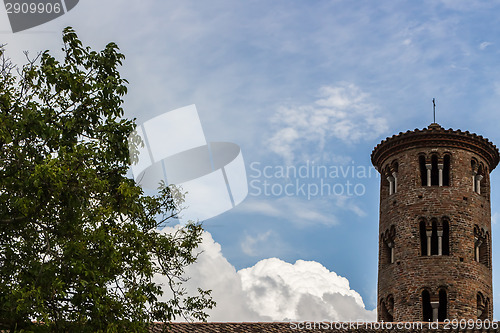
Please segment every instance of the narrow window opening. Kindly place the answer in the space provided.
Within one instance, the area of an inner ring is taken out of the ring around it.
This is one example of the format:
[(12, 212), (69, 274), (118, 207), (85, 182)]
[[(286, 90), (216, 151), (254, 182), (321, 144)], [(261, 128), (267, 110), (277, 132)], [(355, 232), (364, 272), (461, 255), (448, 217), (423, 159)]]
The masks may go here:
[(427, 186), (427, 173), (425, 157), (426, 156), (420, 155), (419, 158), (420, 171), (421, 183), (422, 186)]
[(480, 228), (476, 225), (474, 228), (474, 239), (475, 237), (474, 246), (474, 260), (486, 266), (486, 267), (490, 267), (490, 244), (489, 233), (484, 230), (485, 229)]
[(396, 227), (392, 226), (391, 227), (382, 234), (381, 233), (382, 253), (381, 262), (383, 263), (390, 264), (394, 263), (394, 259), (395, 237), (395, 228)]
[(475, 177), (475, 180), (474, 189), (476, 193), (481, 194), (482, 186), (484, 182), (482, 182), (482, 181), (484, 177), (484, 169), (482, 165), (483, 164), (481, 164), (478, 169), (478, 171)]
[(440, 322), (444, 322), (447, 317), (447, 294), (445, 290), (443, 289), (442, 288), (439, 292), (439, 298), (438, 317), (438, 321)]
[(380, 319), (386, 322), (393, 322), (393, 310), (394, 306), (392, 296), (390, 296), (387, 301), (387, 303), (383, 300), (380, 301), (381, 307)]
[(394, 306), (394, 300), (392, 296), (389, 296), (387, 299), (387, 322), (393, 322)]
[(384, 170), (384, 172), (385, 178), (383, 183), (387, 190), (387, 194), (391, 196), (394, 192), (394, 179), (391, 173), (389, 166), (386, 166)]
[(393, 183), (391, 184), (393, 188), (392, 189), (392, 193), (396, 193), (397, 192), (398, 176), (398, 168), (399, 166), (397, 161), (393, 161), (391, 168), (391, 174), (393, 179)]
[(380, 302), (380, 320), (385, 321), (387, 320), (387, 309), (384, 301), (382, 299)]
[(489, 315), (489, 299), (487, 298), (485, 299), (483, 295), (479, 292), (477, 294), (477, 315), (478, 319), (483, 320), (484, 320), (488, 319)]
[(443, 172), (443, 186), (449, 186), (450, 184), (450, 155), (445, 155), (444, 158), (443, 165), (444, 163)]
[(392, 195), (394, 192), (394, 178), (392, 176), (388, 176), (387, 178), (389, 185), (389, 195)]
[(484, 303), (484, 310), (482, 315), (479, 319), (483, 320), (483, 321), (489, 318), (489, 314), (490, 302), (489, 298), (486, 298), (485, 302)]
[(430, 295), (428, 291), (423, 289), (422, 294), (422, 320), (428, 322), (432, 321), (432, 309), (430, 299)]
[(389, 182), (386, 176), (382, 177), (381, 178), (381, 185), (382, 191), (381, 193), (385, 196), (387, 196), (389, 193)]
[(437, 222), (438, 221), (434, 220), (432, 222), (432, 226), (431, 245), (431, 255), (438, 255), (438, 243)]
[(436, 186), (439, 185), (439, 178), (438, 163), (438, 159), (437, 155), (433, 155), (431, 158), (431, 184), (432, 186)]
[(489, 267), (489, 244), (488, 237), (489, 236), (485, 235), (481, 244), (479, 247), (479, 262), (488, 267)]
[(426, 228), (426, 224), (424, 220), (421, 220), (420, 223), (420, 232), (421, 250), (421, 255), (423, 256), (427, 256), (427, 239)]
[(477, 185), (476, 177), (478, 169), (478, 165), (476, 160), (474, 159), (471, 160), (472, 178), (472, 186), (473, 192), (477, 192), (476, 183)]
[(388, 244), (386, 240), (384, 240), (383, 243), (383, 260), (386, 264), (390, 264), (391, 262), (391, 248), (389, 244)]

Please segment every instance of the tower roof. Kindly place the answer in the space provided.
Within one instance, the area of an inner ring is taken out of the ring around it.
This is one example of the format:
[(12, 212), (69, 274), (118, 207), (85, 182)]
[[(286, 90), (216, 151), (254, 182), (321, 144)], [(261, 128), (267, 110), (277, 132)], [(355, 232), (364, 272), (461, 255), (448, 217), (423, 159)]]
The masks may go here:
[(392, 136), (385, 139), (374, 148), (371, 155), (371, 160), (374, 166), (380, 170), (386, 159), (395, 154), (409, 149), (421, 147), (444, 147), (466, 149), (480, 155), (488, 164), (489, 169), (493, 170), (499, 162), (499, 150), (492, 142), (480, 135), (466, 131), (449, 129), (445, 129), (437, 123), (432, 123), (427, 128), (404, 132)]

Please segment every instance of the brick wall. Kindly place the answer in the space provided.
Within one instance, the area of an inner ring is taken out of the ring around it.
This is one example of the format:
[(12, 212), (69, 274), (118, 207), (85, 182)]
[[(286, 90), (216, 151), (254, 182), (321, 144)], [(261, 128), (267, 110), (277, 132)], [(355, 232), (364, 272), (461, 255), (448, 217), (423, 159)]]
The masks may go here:
[[(440, 289), (447, 293), (447, 319), (478, 319), (477, 294), (481, 293), (484, 299), (489, 301), (486, 317), (492, 321), (492, 298), (491, 244), (487, 246), (488, 265), (475, 260), (475, 225), (491, 236), (489, 173), (496, 165), (469, 146), (439, 142), (434, 132), (429, 130), (432, 140), (415, 140), (412, 144), (395, 148), (382, 160), (376, 160), (375, 164), (382, 174), (380, 198), (378, 300), (378, 320), (387, 320), (387, 314), (379, 309), (383, 300), (395, 321), (423, 321), (422, 293), (424, 289), (429, 290), (431, 301), (437, 301)], [(429, 255), (422, 253), (420, 219), (431, 221), (434, 217), (438, 222), (447, 219), (449, 226), (449, 255)], [(450, 154), (450, 186), (422, 186), (419, 159), (419, 154), (425, 154), (429, 159), (432, 153), (442, 158), (445, 154)], [(481, 195), (474, 191), (473, 180), (472, 159), (484, 165), (484, 177), (481, 182)], [(385, 178), (384, 173), (388, 166), (394, 166), (397, 160), (397, 184), (396, 193), (389, 194), (389, 182)], [(395, 230), (393, 239), (394, 262), (390, 263), (390, 251), (384, 238), (392, 226)], [(391, 144), (391, 140), (399, 140), (393, 137), (382, 143)], [(393, 302), (394, 306), (388, 305), (388, 300)], [(380, 145), (374, 151), (373, 157)]]

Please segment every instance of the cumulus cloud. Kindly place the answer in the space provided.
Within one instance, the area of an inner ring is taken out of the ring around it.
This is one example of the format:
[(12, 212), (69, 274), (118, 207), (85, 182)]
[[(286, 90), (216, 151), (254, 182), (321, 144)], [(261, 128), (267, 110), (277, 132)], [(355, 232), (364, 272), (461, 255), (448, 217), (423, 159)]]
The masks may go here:
[[(298, 260), (294, 265), (275, 258), (261, 260), (254, 266), (237, 271), (226, 259), (222, 254), (220, 245), (216, 243), (208, 232), (203, 232), (203, 240), (199, 249), (201, 253), (197, 262), (186, 269), (186, 276), (191, 278), (186, 284), (188, 292), (195, 293), (197, 287), (212, 290), (212, 295), (217, 304), (216, 308), (209, 311), (210, 316), (209, 321), (283, 321), (292, 320), (296, 321), (309, 320), (375, 320), (375, 311), (366, 310), (361, 296), (355, 291), (350, 288), (348, 280), (327, 269), (318, 262)], [(165, 228), (163, 232), (172, 232), (176, 228)]]
[[(210, 316), (209, 321), (266, 321), (272, 319), (264, 314), (258, 313), (252, 309), (246, 300), (247, 298), (242, 286), (241, 280), (234, 266), (229, 263), (222, 253), (220, 244), (216, 243), (209, 232), (203, 232), (203, 240), (197, 250), (201, 252), (196, 263), (186, 268), (185, 276), (190, 278), (185, 285), (187, 292), (192, 295), (197, 294), (197, 287), (207, 290), (212, 290), (212, 297), (217, 303), (217, 307), (207, 312)], [(168, 227), (163, 229), (163, 232), (174, 232), (179, 226), (174, 228)], [(158, 277), (156, 281), (167, 285), (167, 282)], [(170, 293), (166, 291), (164, 298), (168, 299)]]
[(259, 261), (255, 266), (237, 271), (241, 278), (243, 289), (248, 297), (251, 308), (260, 313), (269, 315), (273, 320), (332, 320), (351, 321), (360, 319), (367, 320), (375, 320), (374, 311), (366, 310), (361, 296), (349, 287), (349, 282), (346, 278), (338, 276), (335, 272), (331, 272), (318, 262), (298, 260), (294, 265), (275, 258)]
[(272, 120), (275, 127), (275, 133), (269, 140), (269, 149), (279, 155), (289, 164), (293, 163), (298, 152), (307, 144), (314, 145), (318, 155), (322, 152), (326, 142), (330, 140), (339, 140), (345, 143), (356, 143), (362, 140), (369, 140), (378, 136), (387, 130), (387, 120), (378, 114), (376, 106), (369, 102), (369, 96), (354, 84), (343, 83), (336, 86), (326, 86), (321, 88), (319, 92), (320, 98), (309, 105), (304, 105), (296, 107), (280, 107)]

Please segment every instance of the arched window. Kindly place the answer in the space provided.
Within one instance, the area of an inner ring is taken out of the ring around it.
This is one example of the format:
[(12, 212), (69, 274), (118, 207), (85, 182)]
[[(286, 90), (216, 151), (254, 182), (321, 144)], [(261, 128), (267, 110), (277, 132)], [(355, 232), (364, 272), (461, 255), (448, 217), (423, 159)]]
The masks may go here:
[(443, 180), (443, 186), (449, 186), (450, 184), (450, 159), (451, 161), (450, 154), (449, 156), (448, 154), (444, 156), (443, 163), (443, 176), (442, 174)]
[(439, 292), (439, 298), (438, 317), (438, 321), (440, 322), (444, 322), (447, 317), (447, 294), (445, 289), (440, 289)]
[(478, 163), (476, 159), (473, 158), (471, 161), (472, 177), (472, 185), (473, 191), (479, 194), (481, 194), (481, 181), (484, 177), (483, 173), (484, 171), (484, 167)]
[(479, 262), (488, 267), (489, 267), (489, 234), (490, 233), (486, 232), (484, 234), (483, 241), (479, 248)]
[(394, 308), (394, 300), (392, 295), (389, 295), (387, 298), (387, 322), (393, 322)]
[(421, 180), (421, 185), (423, 186), (427, 186), (427, 173), (426, 164), (426, 160), (424, 155), (419, 155), (420, 174)]
[(380, 305), (379, 320), (383, 321), (387, 321), (388, 315), (388, 313), (386, 305), (384, 300), (380, 300)]
[(490, 260), (489, 256), (490, 250), (489, 248), (490, 244), (490, 238), (489, 233), (482, 228), (478, 228), (480, 227), (476, 225), (474, 227), (474, 235), (475, 239), (474, 248), (474, 260), (481, 263), (487, 267), (490, 267)]
[(420, 253), (422, 256), (439, 255), (449, 255), (450, 251), (450, 231), (449, 220), (446, 216), (440, 220), (433, 218), (429, 222), (425, 217), (421, 217), (419, 223), (420, 249)]
[(490, 305), (490, 301), (489, 298), (486, 298), (485, 301), (484, 310), (482, 315), (480, 319), (484, 320), (483, 321), (489, 318)]
[(423, 321), (436, 321), (443, 322), (447, 317), (447, 292), (445, 288), (440, 288), (437, 296), (433, 296), (426, 288), (422, 292), (422, 317)]
[(388, 242), (382, 237), (382, 253), (381, 262), (385, 264), (389, 264), (392, 263), (392, 250)]
[(387, 166), (386, 166), (383, 173), (386, 180), (382, 183), (387, 187), (388, 193), (389, 195), (393, 195), (391, 194), (395, 193), (395, 182), (396, 180), (394, 176), (397, 174), (391, 171), (391, 167)]
[(430, 295), (428, 290), (423, 290), (422, 293), (422, 320), (428, 322), (432, 321), (432, 309), (430, 299)]
[(439, 185), (439, 180), (438, 161), (438, 156), (436, 155), (432, 155), (431, 160), (431, 184), (432, 186), (436, 186)]
[(485, 320), (489, 318), (489, 298), (485, 298), (481, 292), (477, 292), (477, 318), (481, 320)]
[(421, 250), (421, 254), (422, 256), (426, 256), (429, 255), (428, 252), (427, 247), (428, 249), (427, 240), (426, 223), (425, 219), (422, 218), (420, 221), (420, 226), (419, 224), (420, 232)]
[(381, 191), (382, 189), (381, 195), (387, 196), (388, 194), (389, 196), (389, 182), (385, 168), (382, 173), (381, 171)]
[(381, 243), (382, 249), (381, 262), (386, 264), (390, 264), (394, 262), (394, 258), (395, 236), (395, 228), (393, 224), (391, 227), (382, 234), (381, 235)]
[(389, 295), (385, 301), (383, 300), (380, 301), (380, 320), (387, 322), (393, 322), (393, 318), (394, 302), (392, 295)]

